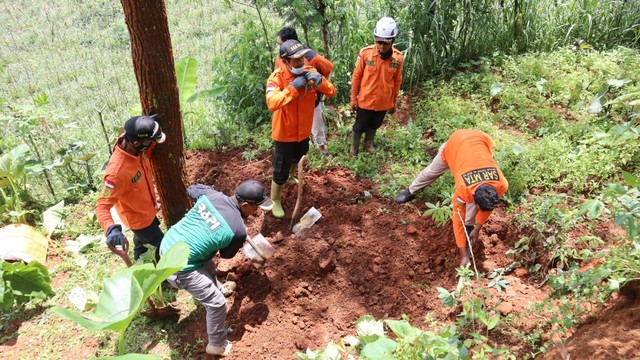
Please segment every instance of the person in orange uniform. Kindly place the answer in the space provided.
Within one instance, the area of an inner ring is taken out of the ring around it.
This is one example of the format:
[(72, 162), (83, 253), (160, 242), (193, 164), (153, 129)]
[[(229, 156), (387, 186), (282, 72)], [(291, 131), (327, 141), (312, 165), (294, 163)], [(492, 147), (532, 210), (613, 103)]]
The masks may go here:
[[(323, 94), (318, 91), (315, 103), (312, 128), (312, 137), (315, 144), (324, 156), (330, 157), (331, 155), (327, 148), (326, 129), (322, 114), (322, 107), (321, 103)], [(313, 50), (309, 49), (303, 57), (306, 65), (312, 66), (323, 76), (328, 80), (335, 65), (324, 57)], [(285, 41), (291, 39), (299, 41), (296, 30), (292, 27), (287, 26), (282, 28), (279, 32), (277, 38), (278, 47)], [(285, 65), (278, 55), (275, 60), (274, 70)], [(291, 171), (295, 170), (293, 167)]]
[(271, 191), (271, 198), (274, 203), (272, 214), (277, 218), (284, 218), (285, 214), (281, 200), (281, 191), (289, 176), (291, 165), (295, 166), (308, 151), (316, 97), (317, 91), (328, 97), (335, 97), (335, 88), (332, 83), (320, 74), (311, 66), (305, 65), (303, 56), (310, 50), (295, 40), (287, 40), (280, 46), (279, 55), (282, 59), (284, 66), (278, 68), (272, 73), (267, 81), (266, 90), (266, 102), (269, 110), (273, 112), (271, 137), (274, 141), (273, 170), (273, 177)]
[(163, 235), (159, 221), (156, 216), (156, 195), (153, 183), (152, 167), (150, 159), (152, 149), (159, 143), (165, 142), (166, 137), (159, 125), (151, 116), (135, 116), (126, 121), (124, 127), (125, 133), (118, 138), (104, 175), (104, 187), (95, 207), (95, 211), (100, 225), (105, 232), (107, 244), (114, 247), (120, 246), (124, 249), (128, 249), (128, 241), (122, 232), (122, 226), (115, 223), (111, 215), (110, 209), (114, 206), (123, 223), (134, 232), (134, 256), (136, 260), (148, 249), (143, 245), (150, 244), (159, 248)]
[(461, 129), (454, 132), (449, 138), (439, 149), (431, 164), (424, 169), (413, 181), (409, 187), (399, 194), (396, 198), (396, 203), (404, 203), (413, 199), (415, 192), (429, 185), (446, 171), (450, 169), (455, 180), (453, 201), (453, 212), (452, 217), (455, 240), (461, 256), (460, 266), (466, 266), (470, 261), (470, 253), (467, 246), (467, 234), (472, 244), (477, 240), (480, 230), (508, 188), (508, 183), (493, 158), (494, 141), (487, 134), (479, 130)]
[(395, 21), (389, 17), (384, 17), (377, 22), (374, 34), (376, 44), (360, 50), (352, 77), (351, 99), (350, 100), (351, 110), (356, 112), (356, 120), (352, 130), (352, 141), (349, 153), (352, 156), (357, 156), (363, 132), (365, 134), (365, 151), (371, 153), (375, 151), (373, 143), (377, 129), (381, 126), (387, 111), (391, 114), (395, 113), (397, 98), (402, 80), (403, 54), (392, 46), (398, 33)]

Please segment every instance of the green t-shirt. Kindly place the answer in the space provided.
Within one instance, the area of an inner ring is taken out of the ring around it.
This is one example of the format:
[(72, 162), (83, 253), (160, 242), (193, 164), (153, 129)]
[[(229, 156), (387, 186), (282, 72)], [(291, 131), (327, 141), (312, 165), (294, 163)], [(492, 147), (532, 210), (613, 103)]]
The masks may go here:
[(181, 221), (170, 228), (163, 238), (160, 251), (165, 252), (174, 244), (181, 241), (185, 242), (190, 250), (187, 266), (180, 271), (190, 271), (200, 268), (203, 264), (212, 259), (219, 250), (224, 249), (229, 251), (221, 252), (221, 257), (232, 258), (246, 239), (246, 230), (235, 198), (229, 197), (204, 185), (194, 185), (189, 188), (189, 195), (197, 201)]

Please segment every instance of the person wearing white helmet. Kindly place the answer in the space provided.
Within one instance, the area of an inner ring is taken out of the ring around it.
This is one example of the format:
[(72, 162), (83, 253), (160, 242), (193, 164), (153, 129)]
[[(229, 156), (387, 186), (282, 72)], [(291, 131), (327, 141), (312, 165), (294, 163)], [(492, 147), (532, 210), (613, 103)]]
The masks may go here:
[(391, 114), (395, 112), (397, 99), (402, 79), (403, 54), (393, 47), (398, 31), (396, 22), (391, 17), (384, 17), (377, 22), (374, 32), (375, 44), (364, 48), (360, 50), (352, 77), (352, 83), (350, 104), (352, 111), (356, 111), (356, 120), (352, 130), (352, 141), (349, 153), (352, 156), (357, 156), (363, 132), (365, 135), (365, 151), (371, 153), (375, 152), (373, 143), (377, 129), (381, 126), (387, 112)]

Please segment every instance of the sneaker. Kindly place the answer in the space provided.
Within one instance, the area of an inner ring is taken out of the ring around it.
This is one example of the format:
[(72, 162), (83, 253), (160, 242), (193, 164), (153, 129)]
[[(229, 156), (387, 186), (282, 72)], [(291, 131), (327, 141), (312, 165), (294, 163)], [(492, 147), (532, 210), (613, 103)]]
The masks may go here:
[(223, 357), (228, 355), (230, 352), (232, 348), (232, 344), (229, 340), (225, 340), (227, 341), (222, 345), (216, 346), (210, 343), (206, 346), (206, 353), (210, 355), (215, 355)]
[(401, 204), (405, 203), (414, 199), (415, 197), (414, 195), (410, 193), (409, 189), (404, 189), (395, 199), (395, 201), (400, 204)]

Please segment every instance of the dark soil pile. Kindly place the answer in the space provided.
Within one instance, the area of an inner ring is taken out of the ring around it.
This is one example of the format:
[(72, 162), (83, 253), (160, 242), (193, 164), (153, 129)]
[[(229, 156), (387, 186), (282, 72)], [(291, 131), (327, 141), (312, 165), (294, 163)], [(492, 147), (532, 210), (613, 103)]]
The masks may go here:
[[(372, 182), (357, 178), (345, 169), (333, 169), (322, 173), (314, 171), (305, 175), (305, 187), (300, 215), (313, 206), (321, 212), (322, 218), (298, 238), (289, 231), (290, 217), (296, 202), (297, 190), (296, 185), (286, 185), (283, 192), (284, 206), (288, 216), (283, 220), (275, 219), (269, 214), (259, 214), (247, 222), (250, 235), (261, 233), (276, 245), (276, 254), (262, 270), (255, 270), (241, 253), (232, 260), (219, 260), (219, 272), (237, 281), (238, 289), (229, 300), (229, 324), (233, 330), (230, 338), (234, 343), (231, 359), (291, 359), (294, 352), (323, 347), (330, 341), (355, 333), (353, 322), (367, 313), (378, 318), (399, 318), (404, 314), (408, 315), (414, 324), (420, 326), (427, 312), (444, 312), (451, 320), (455, 314), (449, 309), (442, 309), (435, 287), (454, 288), (457, 282), (455, 269), (459, 262), (450, 224), (438, 228), (430, 219), (421, 216), (423, 204), (396, 205), (392, 200), (378, 195)], [(267, 153), (258, 161), (242, 162), (240, 151), (225, 152), (189, 152), (187, 165), (189, 181), (208, 184), (229, 195), (236, 186), (245, 179), (256, 178), (268, 186), (271, 169), (270, 157)], [(504, 256), (505, 246), (498, 237), (506, 235), (505, 224), (497, 215), (485, 232), (486, 252), (492, 266), (506, 266), (508, 261)], [(196, 338), (206, 339), (204, 316), (195, 316), (182, 323), (185, 342)], [(479, 261), (487, 261), (481, 255)]]

